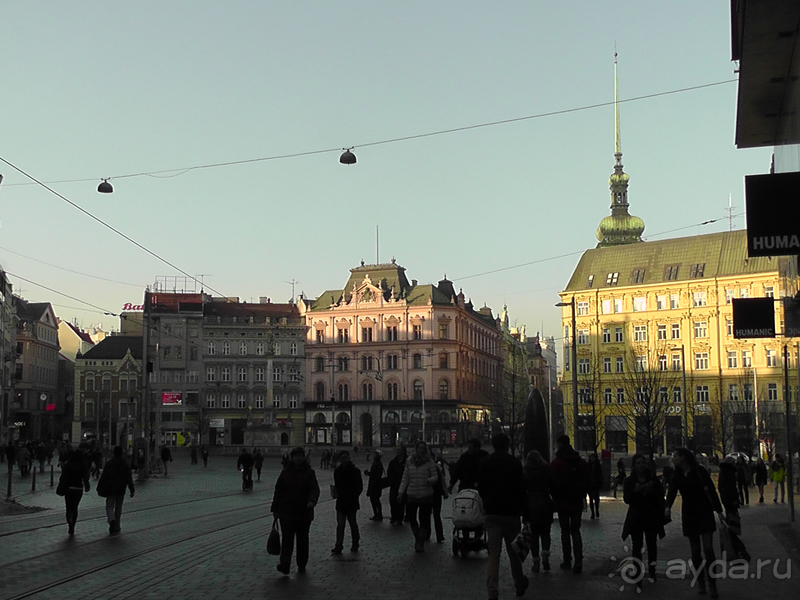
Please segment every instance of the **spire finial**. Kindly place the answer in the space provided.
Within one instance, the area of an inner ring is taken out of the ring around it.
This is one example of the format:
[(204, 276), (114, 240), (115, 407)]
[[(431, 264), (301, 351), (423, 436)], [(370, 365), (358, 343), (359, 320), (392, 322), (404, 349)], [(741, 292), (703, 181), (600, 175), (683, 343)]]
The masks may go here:
[(617, 160), (619, 162), (622, 154), (621, 147), (621, 141), (620, 126), (618, 102), (617, 62), (617, 58), (618, 56), (615, 41), (614, 64), (614, 96), (615, 118), (615, 155), (618, 155)]

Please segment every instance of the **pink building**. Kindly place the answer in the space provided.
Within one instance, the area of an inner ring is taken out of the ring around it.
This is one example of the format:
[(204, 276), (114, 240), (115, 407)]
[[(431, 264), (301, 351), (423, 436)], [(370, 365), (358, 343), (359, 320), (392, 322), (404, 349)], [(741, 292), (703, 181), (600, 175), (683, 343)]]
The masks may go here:
[(423, 438), (435, 446), (463, 443), (468, 437), (487, 437), (492, 405), (499, 390), (502, 334), (499, 323), (488, 306), (475, 311), (470, 301), (445, 278), (436, 284), (421, 285), (406, 278), (405, 269), (393, 262), (387, 264), (363, 265), (352, 269), (344, 289), (326, 291), (315, 300), (299, 297), (298, 308), (307, 321), (305, 397), (306, 444), (390, 446)]

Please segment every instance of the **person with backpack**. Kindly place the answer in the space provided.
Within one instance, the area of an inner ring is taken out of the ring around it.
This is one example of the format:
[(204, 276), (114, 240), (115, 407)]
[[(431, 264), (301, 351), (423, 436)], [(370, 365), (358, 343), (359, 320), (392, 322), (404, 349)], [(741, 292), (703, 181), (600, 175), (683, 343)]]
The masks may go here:
[[(582, 572), (583, 550), (581, 531), (581, 516), (589, 484), (590, 476), (587, 464), (572, 447), (568, 436), (563, 434), (556, 439), (557, 447), (556, 457), (551, 464), (554, 482), (553, 498), (560, 524), (563, 560), (559, 567), (564, 570), (571, 570), (578, 575)], [(573, 551), (575, 561), (572, 565)]]

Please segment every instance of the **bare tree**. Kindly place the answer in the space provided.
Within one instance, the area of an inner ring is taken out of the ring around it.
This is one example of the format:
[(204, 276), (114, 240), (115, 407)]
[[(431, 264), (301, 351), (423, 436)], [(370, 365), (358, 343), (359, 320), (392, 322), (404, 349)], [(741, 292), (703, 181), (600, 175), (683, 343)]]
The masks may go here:
[(574, 441), (576, 449), (597, 452), (604, 438), (605, 432), (604, 416), (608, 411), (604, 390), (603, 367), (598, 356), (580, 356), (578, 367), (578, 395), (579, 403), (578, 430), (581, 438)]
[(527, 371), (527, 353), (524, 346), (517, 340), (509, 336), (503, 340), (504, 350), (504, 360), (500, 383), (501, 388), (495, 400), (494, 405), (495, 416), (504, 431), (510, 438), (512, 451), (523, 445), (525, 414), (530, 388), (530, 378)]

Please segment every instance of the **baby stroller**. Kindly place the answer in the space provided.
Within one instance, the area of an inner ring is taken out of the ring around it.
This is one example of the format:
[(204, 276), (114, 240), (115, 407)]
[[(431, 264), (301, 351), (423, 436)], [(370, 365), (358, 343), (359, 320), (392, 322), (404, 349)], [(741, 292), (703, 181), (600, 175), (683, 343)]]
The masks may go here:
[(462, 558), (466, 558), (470, 551), (476, 552), (487, 548), (484, 524), (485, 519), (481, 497), (476, 489), (463, 489), (452, 500), (452, 520), (454, 528), (452, 547), (454, 557), (461, 553)]

